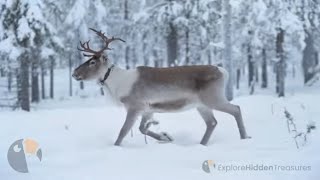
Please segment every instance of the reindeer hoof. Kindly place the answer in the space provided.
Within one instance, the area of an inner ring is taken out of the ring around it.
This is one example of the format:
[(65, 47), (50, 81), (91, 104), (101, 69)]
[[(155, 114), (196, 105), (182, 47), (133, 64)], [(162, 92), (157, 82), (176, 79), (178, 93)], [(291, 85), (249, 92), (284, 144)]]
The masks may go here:
[(173, 138), (171, 136), (164, 132), (161, 132), (160, 135), (160, 140), (158, 141), (165, 142), (172, 142), (173, 140)]
[(154, 120), (148, 121), (146, 124), (147, 129), (148, 128), (152, 125), (158, 125), (159, 123), (159, 122), (153, 119)]

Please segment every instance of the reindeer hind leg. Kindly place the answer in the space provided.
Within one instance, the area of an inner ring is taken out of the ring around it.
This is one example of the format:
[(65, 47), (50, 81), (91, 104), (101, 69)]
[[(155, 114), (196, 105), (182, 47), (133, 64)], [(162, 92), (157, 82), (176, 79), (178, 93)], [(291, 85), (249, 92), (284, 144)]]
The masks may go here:
[(240, 107), (237, 105), (232, 104), (228, 102), (225, 103), (221, 104), (220, 104), (215, 107), (216, 110), (224, 112), (229, 114), (233, 116), (234, 116), (235, 119), (237, 124), (240, 136), (241, 140), (242, 139), (252, 138), (249, 136), (248, 137), (243, 121)]
[(213, 114), (212, 109), (205, 107), (198, 107), (197, 109), (199, 113), (205, 122), (206, 124), (206, 130), (200, 143), (200, 144), (205, 145), (207, 144), (217, 124), (217, 120), (215, 118)]

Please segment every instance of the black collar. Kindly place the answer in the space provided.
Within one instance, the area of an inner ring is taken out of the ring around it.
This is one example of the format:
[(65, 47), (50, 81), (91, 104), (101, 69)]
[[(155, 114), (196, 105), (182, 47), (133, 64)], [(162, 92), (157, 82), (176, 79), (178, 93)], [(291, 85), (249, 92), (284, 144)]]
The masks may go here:
[(106, 81), (114, 67), (114, 65), (111, 65), (108, 69), (105, 75), (104, 76), (104, 77), (101, 81), (100, 79), (100, 84), (103, 85), (104, 85), (105, 80)]

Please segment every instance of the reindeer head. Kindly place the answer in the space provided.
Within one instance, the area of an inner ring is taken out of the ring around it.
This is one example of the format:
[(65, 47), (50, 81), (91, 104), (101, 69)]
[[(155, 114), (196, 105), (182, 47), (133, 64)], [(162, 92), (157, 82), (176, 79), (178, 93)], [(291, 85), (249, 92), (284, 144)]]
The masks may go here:
[(86, 57), (90, 57), (90, 59), (85, 62), (75, 69), (72, 76), (77, 80), (85, 80), (98, 79), (101, 75), (107, 68), (109, 62), (108, 61), (107, 57), (102, 54), (106, 50), (111, 50), (108, 46), (112, 41), (119, 40), (123, 42), (125, 42), (125, 41), (119, 38), (111, 37), (113, 38), (108, 38), (100, 31), (91, 28), (89, 29), (93, 31), (104, 41), (105, 45), (101, 50), (96, 51), (91, 49), (89, 45), (90, 40), (86, 42), (82, 43), (80, 40), (80, 46), (82, 47), (77, 49), (84, 52), (86, 52), (82, 54)]

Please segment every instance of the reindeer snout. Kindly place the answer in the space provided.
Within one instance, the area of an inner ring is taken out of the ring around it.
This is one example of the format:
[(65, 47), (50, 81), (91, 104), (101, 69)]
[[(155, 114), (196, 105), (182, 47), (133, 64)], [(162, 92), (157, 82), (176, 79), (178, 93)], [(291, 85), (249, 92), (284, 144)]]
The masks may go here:
[(76, 72), (78, 71), (74, 71), (74, 73), (72, 75), (73, 78), (77, 80), (82, 80), (82, 77)]

